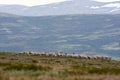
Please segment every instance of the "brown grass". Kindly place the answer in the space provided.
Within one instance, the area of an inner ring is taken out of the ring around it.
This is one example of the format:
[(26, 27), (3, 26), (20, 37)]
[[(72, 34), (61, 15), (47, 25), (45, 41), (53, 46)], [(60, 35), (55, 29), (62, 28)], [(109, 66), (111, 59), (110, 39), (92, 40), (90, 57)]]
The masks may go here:
[(110, 61), (94, 60), (83, 60), (79, 59), (71, 58), (48, 57), (34, 56), (21, 55), (17, 54), (17, 55), (13, 53), (2, 53), (1, 51), (0, 56), (0, 80), (120, 80), (120, 61), (113, 61), (115, 60)]

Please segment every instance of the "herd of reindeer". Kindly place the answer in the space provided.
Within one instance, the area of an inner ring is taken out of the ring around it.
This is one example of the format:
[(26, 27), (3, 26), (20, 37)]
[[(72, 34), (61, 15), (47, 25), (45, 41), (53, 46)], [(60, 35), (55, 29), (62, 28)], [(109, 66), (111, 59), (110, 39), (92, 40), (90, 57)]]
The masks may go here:
[(30, 56), (37, 56), (50, 57), (56, 57), (69, 58), (73, 58), (82, 59), (95, 60), (111, 60), (111, 57), (103, 56), (82, 56), (79, 54), (74, 53), (70, 54), (61, 52), (21, 52), (18, 54), (22, 54)]

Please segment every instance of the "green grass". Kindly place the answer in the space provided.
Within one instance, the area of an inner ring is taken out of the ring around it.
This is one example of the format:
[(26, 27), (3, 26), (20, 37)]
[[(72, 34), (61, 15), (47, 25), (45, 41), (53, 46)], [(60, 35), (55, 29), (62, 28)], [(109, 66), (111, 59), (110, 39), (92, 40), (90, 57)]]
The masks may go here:
[(24, 70), (24, 71), (29, 70), (38, 71), (36, 70), (44, 71), (48, 71), (52, 69), (51, 67), (43, 67), (39, 65), (39, 66), (32, 64), (13, 64), (11, 65), (10, 65), (4, 68), (4, 70), (18, 70), (19, 71)]
[(0, 52), (0, 80), (109, 80), (110, 77), (110, 80), (119, 80), (120, 78), (120, 61), (110, 60), (112, 61), (94, 60), (88, 60), (82, 59), (68, 58), (50, 57), (34, 56), (30, 56), (19, 54), (3, 52)]

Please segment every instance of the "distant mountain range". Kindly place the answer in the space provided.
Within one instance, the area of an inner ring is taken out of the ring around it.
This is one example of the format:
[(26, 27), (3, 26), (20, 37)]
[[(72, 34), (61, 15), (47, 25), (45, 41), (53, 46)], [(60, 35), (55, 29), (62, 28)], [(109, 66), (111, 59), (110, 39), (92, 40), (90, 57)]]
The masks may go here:
[(62, 52), (73, 53), (73, 52), (82, 54), (83, 55), (102, 55), (111, 56), (115, 59), (120, 59), (120, 15), (115, 14), (97, 15), (99, 14), (94, 15), (90, 14), (72, 15), (54, 16), (50, 16), (42, 17), (44, 16), (38, 17), (24, 17), (2, 13), (0, 15), (0, 51), (17, 52), (25, 51), (44, 52)]
[(56, 3), (44, 5), (33, 6), (31, 7), (19, 5), (0, 5), (0, 12), (8, 13), (13, 14), (25, 16), (40, 16), (55, 15), (61, 15), (76, 14), (120, 14), (120, 1), (118, 0), (113, 1), (109, 2), (100, 2), (100, 0), (68, 0), (68, 1)]

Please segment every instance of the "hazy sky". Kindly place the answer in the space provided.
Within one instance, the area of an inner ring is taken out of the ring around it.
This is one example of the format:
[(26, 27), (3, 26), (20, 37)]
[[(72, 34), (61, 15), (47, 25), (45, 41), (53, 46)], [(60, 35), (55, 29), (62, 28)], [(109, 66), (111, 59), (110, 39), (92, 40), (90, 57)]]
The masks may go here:
[(17, 4), (21, 5), (32, 6), (39, 5), (52, 3), (65, 1), (67, 0), (0, 0), (0, 4)]
[(104, 2), (109, 2), (120, 1), (120, 0), (94, 0), (92, 1)]
[[(58, 2), (67, 1), (69, 0), (0, 0), (0, 4), (16, 4), (30, 6), (41, 5), (46, 4)], [(91, 0), (92, 1), (103, 2), (107, 3), (105, 2), (109, 2), (120, 1), (120, 0)]]

